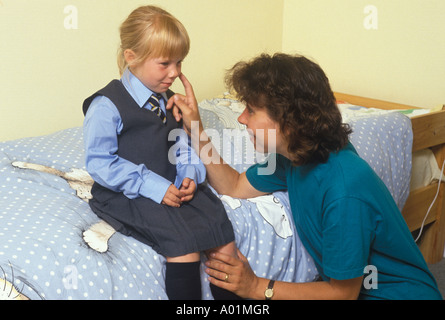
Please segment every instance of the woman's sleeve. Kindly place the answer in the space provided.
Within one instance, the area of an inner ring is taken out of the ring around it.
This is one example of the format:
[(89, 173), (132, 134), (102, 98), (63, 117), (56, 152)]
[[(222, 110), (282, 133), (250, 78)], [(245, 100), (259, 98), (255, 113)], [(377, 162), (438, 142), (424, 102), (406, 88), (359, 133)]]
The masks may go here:
[(246, 176), (252, 186), (256, 189), (263, 192), (272, 192), (282, 190), (287, 190), (286, 169), (286, 159), (284, 157), (277, 154), (270, 154), (267, 158), (263, 163), (256, 164), (250, 167), (246, 172)]

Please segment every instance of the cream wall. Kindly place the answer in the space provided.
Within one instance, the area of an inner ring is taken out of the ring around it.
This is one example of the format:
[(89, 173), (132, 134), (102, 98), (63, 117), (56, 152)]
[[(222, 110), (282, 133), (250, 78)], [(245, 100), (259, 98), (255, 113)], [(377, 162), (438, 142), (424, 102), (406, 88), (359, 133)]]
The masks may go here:
[[(445, 103), (445, 24), (443, 20), (445, 1), (441, 0), (242, 0), (166, 0), (160, 1), (124, 0), (0, 0), (0, 141), (43, 134), (82, 124), (81, 104), (84, 98), (118, 75), (115, 59), (118, 42), (118, 26), (136, 6), (150, 3), (160, 5), (178, 17), (189, 31), (192, 41), (192, 49), (184, 64), (184, 71), (193, 83), (199, 101), (224, 92), (223, 71), (240, 59), (250, 58), (263, 51), (270, 52), (280, 51), (305, 54), (319, 62), (328, 75), (334, 90), (420, 106), (431, 107)], [(377, 15), (364, 9), (369, 5), (377, 11)], [(180, 92), (182, 87), (176, 84), (173, 89)]]
[[(321, 65), (328, 75), (334, 90), (412, 105), (430, 107), (445, 103), (445, 1), (441, 0), (316, 0), (309, 1), (300, 0), (284, 0), (283, 33), (283, 52), (300, 53), (310, 56)], [(372, 5), (370, 12), (364, 10), (368, 5)]]
[[(103, 86), (111, 79), (117, 77), (116, 54), (118, 43), (118, 27), (130, 12), (139, 5), (154, 4), (160, 5), (180, 19), (188, 30), (192, 41), (192, 49), (184, 64), (183, 71), (193, 83), (198, 100), (212, 97), (225, 91), (223, 80), (224, 70), (230, 68), (236, 60), (249, 58), (263, 51), (272, 52), (282, 50), (283, 0), (172, 0), (154, 1), (130, 0), (0, 0), (0, 141), (50, 133), (54, 131), (82, 124), (81, 104), (84, 98)], [(175, 85), (173, 89), (182, 93), (182, 86)]]

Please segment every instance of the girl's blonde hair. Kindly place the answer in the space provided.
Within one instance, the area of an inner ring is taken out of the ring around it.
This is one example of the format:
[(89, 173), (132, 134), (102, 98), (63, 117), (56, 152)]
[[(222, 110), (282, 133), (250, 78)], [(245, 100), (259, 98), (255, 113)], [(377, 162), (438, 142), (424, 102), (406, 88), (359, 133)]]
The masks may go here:
[(187, 32), (182, 23), (169, 13), (161, 8), (149, 5), (140, 7), (134, 10), (122, 24), (120, 28), (120, 34), (121, 44), (118, 51), (118, 65), (121, 76), (128, 66), (124, 54), (125, 50), (130, 49), (136, 54), (137, 58), (134, 63), (136, 65), (143, 62), (148, 58), (185, 58), (189, 52), (190, 46), (190, 40)]

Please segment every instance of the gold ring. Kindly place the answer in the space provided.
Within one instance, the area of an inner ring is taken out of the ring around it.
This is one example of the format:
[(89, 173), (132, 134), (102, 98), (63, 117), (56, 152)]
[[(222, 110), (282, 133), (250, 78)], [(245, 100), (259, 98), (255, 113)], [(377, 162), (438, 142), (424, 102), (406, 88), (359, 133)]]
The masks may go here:
[(224, 281), (227, 282), (228, 282), (229, 278), (230, 275), (226, 273)]

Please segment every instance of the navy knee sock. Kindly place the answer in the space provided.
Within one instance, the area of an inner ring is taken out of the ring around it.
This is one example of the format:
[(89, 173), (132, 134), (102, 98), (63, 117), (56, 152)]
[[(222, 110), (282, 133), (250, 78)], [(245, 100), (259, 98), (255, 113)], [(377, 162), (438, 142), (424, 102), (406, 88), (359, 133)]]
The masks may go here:
[(214, 299), (217, 300), (244, 300), (241, 298), (237, 295), (236, 294), (212, 284), (210, 284), (210, 288)]
[(202, 300), (201, 291), (200, 266), (200, 261), (187, 263), (166, 263), (166, 277), (165, 281), (167, 297), (171, 300)]

